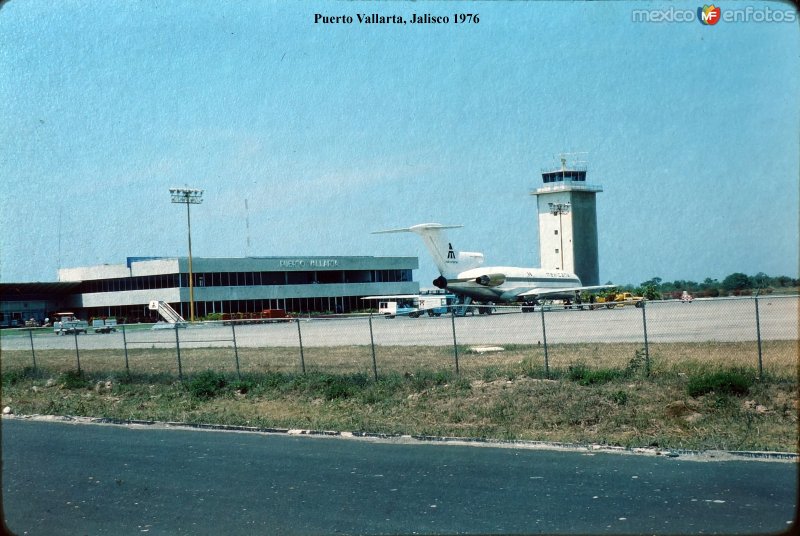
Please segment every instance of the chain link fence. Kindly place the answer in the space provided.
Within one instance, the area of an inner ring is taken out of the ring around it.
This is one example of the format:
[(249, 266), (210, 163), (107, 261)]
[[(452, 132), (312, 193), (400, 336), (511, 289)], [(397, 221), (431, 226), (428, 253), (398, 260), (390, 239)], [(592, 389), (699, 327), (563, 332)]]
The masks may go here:
[(82, 371), (99, 374), (155, 374), (180, 378), (208, 369), (240, 376), (247, 373), (319, 371), (338, 374), (365, 373), (375, 377), (390, 372), (411, 374), (421, 370), (485, 371), (514, 365), (541, 377), (579, 365), (591, 368), (628, 369), (647, 375), (655, 368), (673, 367), (680, 363), (711, 364), (757, 369), (759, 375), (796, 372), (798, 359), (798, 296), (766, 296), (745, 298), (699, 299), (689, 303), (672, 300), (644, 302), (642, 307), (620, 304), (595, 308), (550, 306), (532, 308), (474, 306), (462, 317), (454, 311), (438, 316), (384, 318), (377, 315), (310, 317), (255, 323), (248, 321), (205, 322), (178, 327), (168, 324), (119, 325), (112, 333), (69, 334), (57, 337), (52, 328), (7, 329), (0, 332), (3, 371), (26, 367)]

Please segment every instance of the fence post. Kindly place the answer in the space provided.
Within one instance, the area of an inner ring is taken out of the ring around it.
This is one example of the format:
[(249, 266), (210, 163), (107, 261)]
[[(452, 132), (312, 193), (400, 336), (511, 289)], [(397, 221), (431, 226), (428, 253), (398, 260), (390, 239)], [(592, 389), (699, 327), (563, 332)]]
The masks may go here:
[(650, 375), (650, 371), (649, 348), (647, 331), (646, 312), (646, 306), (647, 300), (641, 300), (641, 306), (643, 318), (644, 347), (645, 353), (645, 375), (648, 376)]
[(235, 322), (232, 321), (231, 324), (233, 340), (235, 355), (236, 365), (237, 377), (241, 382), (240, 368), (238, 352), (235, 329)]
[(300, 351), (301, 369), (303, 374), (306, 374), (304, 359), (304, 354), (303, 350), (302, 337), (300, 325), (300, 320), (298, 317), (296, 320), (297, 326)]
[(545, 309), (543, 302), (540, 307), (542, 327), (542, 331), (544, 351), (545, 376), (549, 378), (549, 370), (548, 351), (546, 335)]
[(181, 382), (183, 382), (182, 369), (180, 353), (179, 334), (179, 327), (178, 329), (179, 324), (173, 324), (175, 332), (176, 344), (177, 359), (179, 374), (179, 378)]
[(371, 345), (373, 366), (374, 378), (377, 383), (378, 380), (377, 366), (376, 359), (376, 354), (375, 350), (373, 330), (372, 321), (372, 313), (370, 313), (369, 318), (369, 325)]
[(755, 314), (757, 335), (758, 355), (758, 376), (759, 380), (762, 379), (763, 370), (762, 357), (762, 342), (760, 328), (760, 318), (759, 311), (758, 294), (758, 290), (754, 298), (755, 306)]
[(455, 365), (456, 375), (460, 374), (459, 369), (458, 353), (457, 344), (457, 340), (455, 326), (455, 308), (451, 308), (451, 318), (453, 338), (454, 351)]
[(79, 354), (78, 339), (78, 332), (77, 327), (73, 332), (74, 336), (76, 353), (77, 367), (77, 371), (79, 375), (81, 374), (81, 370)]
[(130, 377), (128, 354), (127, 343), (125, 325), (126, 324), (122, 324), (122, 328), (123, 340), (125, 360), (126, 375)]
[(35, 353), (33, 339), (32, 333), (33, 329), (31, 329), (33, 328), (29, 329), (29, 334), (31, 349), (33, 364), (33, 368), (35, 371), (37, 367), (36, 364)]

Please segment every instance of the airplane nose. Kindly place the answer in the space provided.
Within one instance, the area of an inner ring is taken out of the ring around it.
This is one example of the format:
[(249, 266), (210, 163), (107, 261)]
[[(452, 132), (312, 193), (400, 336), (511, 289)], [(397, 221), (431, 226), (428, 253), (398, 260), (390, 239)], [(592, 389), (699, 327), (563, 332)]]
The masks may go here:
[(440, 276), (432, 281), (433, 285), (438, 288), (442, 289), (446, 289), (447, 285), (447, 280), (444, 276)]

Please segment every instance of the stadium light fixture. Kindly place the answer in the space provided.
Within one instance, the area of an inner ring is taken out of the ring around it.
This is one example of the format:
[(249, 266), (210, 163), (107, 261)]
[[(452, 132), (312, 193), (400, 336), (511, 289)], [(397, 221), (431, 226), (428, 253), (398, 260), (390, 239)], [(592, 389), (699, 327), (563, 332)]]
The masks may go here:
[(189, 254), (188, 258), (189, 280), (190, 308), (190, 322), (194, 322), (194, 308), (193, 279), (192, 254), (191, 230), (190, 205), (202, 203), (203, 189), (181, 188), (169, 188), (172, 203), (179, 203), (186, 204), (187, 210), (188, 242), (188, 250)]

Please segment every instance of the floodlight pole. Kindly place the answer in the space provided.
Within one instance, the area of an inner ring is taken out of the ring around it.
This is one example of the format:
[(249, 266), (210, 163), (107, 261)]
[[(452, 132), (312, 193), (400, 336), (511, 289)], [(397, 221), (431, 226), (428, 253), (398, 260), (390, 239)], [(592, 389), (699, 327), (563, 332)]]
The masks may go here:
[(186, 202), (187, 214), (188, 242), (188, 259), (189, 281), (190, 307), (190, 322), (194, 322), (194, 305), (193, 282), (192, 250), (191, 233), (190, 210), (190, 203)]
[(190, 296), (190, 322), (194, 322), (195, 311), (194, 306), (193, 279), (192, 253), (191, 232), (190, 205), (202, 203), (202, 198), (203, 190), (184, 188), (170, 188), (173, 203), (185, 203), (187, 208), (188, 247), (189, 292)]
[(567, 203), (548, 203), (550, 210), (551, 214), (559, 216), (559, 228), (560, 244), (561, 264), (560, 269), (564, 270), (563, 238), (562, 215), (568, 213), (570, 209), (571, 205), (568, 201)]

